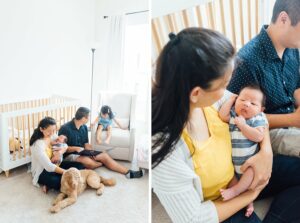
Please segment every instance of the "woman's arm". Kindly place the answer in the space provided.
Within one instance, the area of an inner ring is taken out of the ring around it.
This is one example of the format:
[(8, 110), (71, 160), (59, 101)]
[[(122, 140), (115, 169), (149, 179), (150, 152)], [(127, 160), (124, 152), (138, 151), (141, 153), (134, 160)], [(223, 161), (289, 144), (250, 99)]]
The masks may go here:
[(284, 114), (266, 114), (270, 127), (270, 129), (288, 127), (295, 127), (300, 128), (300, 107), (298, 107), (295, 111), (294, 113)]
[(59, 174), (63, 174), (65, 170), (61, 168), (58, 166), (56, 166), (55, 171), (55, 172)]
[(55, 172), (57, 166), (51, 162), (50, 158), (48, 157), (46, 153), (45, 148), (47, 145), (41, 141), (37, 142), (36, 142), (34, 146), (33, 151), (36, 155), (36, 157), (38, 161), (43, 167), (46, 171), (51, 172)]
[(249, 167), (251, 166), (253, 168), (254, 172), (254, 179), (251, 185), (250, 184), (250, 189), (254, 189), (262, 185), (266, 184), (271, 176), (273, 160), (273, 154), (271, 146), (270, 139), (269, 131), (266, 127), (264, 138), (262, 142), (260, 144), (260, 151), (255, 155), (250, 158), (242, 165), (241, 170), (243, 172)]
[(249, 190), (232, 199), (227, 201), (215, 201), (214, 203), (216, 207), (218, 215), (219, 221), (221, 222), (225, 220), (233, 215), (240, 210), (245, 207), (250, 203), (254, 201), (259, 194), (261, 190)]

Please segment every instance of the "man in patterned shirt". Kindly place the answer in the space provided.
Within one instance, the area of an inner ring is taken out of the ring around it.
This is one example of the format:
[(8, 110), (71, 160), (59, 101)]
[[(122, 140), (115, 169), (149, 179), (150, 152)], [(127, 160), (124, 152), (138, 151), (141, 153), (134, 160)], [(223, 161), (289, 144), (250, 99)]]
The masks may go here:
[(274, 6), (271, 24), (263, 26), (260, 33), (240, 50), (238, 54), (239, 61), (228, 89), (232, 92), (237, 94), (243, 86), (251, 84), (258, 84), (262, 89), (266, 97), (266, 111), (271, 130), (270, 133), (273, 151), (279, 153), (289, 155), (299, 156), (300, 152), (300, 108), (295, 108), (295, 102), (294, 93), (296, 89), (300, 88), (299, 61), (299, 52), (297, 48), (300, 48), (300, 0), (277, 0)]

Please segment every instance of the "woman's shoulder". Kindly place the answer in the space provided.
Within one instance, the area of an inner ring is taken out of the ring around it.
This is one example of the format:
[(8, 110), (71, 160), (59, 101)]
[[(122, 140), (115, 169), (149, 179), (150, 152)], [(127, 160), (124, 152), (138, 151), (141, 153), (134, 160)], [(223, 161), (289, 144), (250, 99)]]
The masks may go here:
[(33, 148), (37, 148), (44, 147), (46, 144), (45, 140), (41, 139), (39, 139), (35, 141), (31, 147)]

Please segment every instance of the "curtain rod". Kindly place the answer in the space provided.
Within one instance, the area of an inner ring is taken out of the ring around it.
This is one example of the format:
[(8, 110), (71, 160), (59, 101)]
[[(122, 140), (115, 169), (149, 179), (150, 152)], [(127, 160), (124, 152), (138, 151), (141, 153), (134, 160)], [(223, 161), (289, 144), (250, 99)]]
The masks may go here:
[[(138, 11), (126, 13), (124, 14), (127, 15), (137, 14), (140, 13), (147, 12), (150, 10), (144, 10), (142, 11)], [(108, 18), (110, 16), (103, 16), (104, 19)]]

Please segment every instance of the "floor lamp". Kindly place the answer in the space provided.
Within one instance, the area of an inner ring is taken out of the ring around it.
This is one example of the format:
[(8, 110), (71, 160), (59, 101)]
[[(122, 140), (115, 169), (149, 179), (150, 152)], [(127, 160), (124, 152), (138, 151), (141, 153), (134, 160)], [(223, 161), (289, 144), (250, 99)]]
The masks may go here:
[[(95, 48), (91, 48), (92, 54), (92, 66), (91, 81), (91, 88), (90, 103), (90, 114), (92, 114), (92, 107), (93, 91), (93, 84), (94, 68), (94, 58), (95, 50), (96, 50)], [(90, 127), (91, 129), (92, 118), (91, 116), (90, 119)]]

